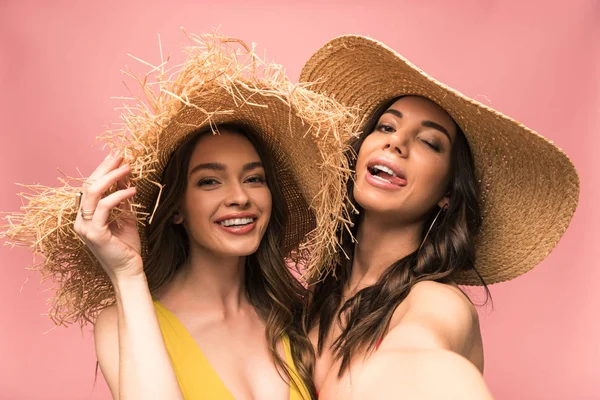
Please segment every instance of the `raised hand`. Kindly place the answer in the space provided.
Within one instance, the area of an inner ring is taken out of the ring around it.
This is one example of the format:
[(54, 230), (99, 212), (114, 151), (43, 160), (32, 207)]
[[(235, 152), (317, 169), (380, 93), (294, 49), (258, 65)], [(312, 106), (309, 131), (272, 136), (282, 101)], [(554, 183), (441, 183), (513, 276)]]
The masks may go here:
[[(124, 204), (135, 195), (135, 187), (126, 188), (125, 180), (130, 171), (130, 166), (126, 164), (121, 165), (123, 158), (119, 156), (109, 155), (90, 176), (83, 186), (82, 193), (81, 207), (74, 225), (75, 230), (91, 250), (113, 282), (117, 279), (123, 277), (130, 277), (143, 274), (143, 265), (141, 255), (141, 242), (137, 229), (135, 216), (131, 213), (127, 213)], [(124, 217), (110, 224), (110, 211), (116, 207), (122, 207)], [(115, 183), (119, 189), (109, 195), (102, 197)]]

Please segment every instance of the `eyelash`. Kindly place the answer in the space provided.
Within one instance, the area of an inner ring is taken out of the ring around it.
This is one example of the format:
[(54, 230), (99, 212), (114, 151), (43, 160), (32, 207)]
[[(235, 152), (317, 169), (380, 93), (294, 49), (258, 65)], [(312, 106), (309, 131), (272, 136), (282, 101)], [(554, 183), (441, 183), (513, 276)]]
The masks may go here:
[[(255, 175), (257, 176), (252, 176), (248, 178), (247, 178), (245, 182), (253, 184), (264, 184), (266, 181), (264, 177), (259, 175)], [(207, 186), (216, 184), (220, 183), (215, 179), (211, 178), (207, 178), (200, 180), (197, 184), (197, 186)]]
[[(391, 133), (395, 132), (395, 128), (392, 125), (384, 124), (383, 123), (378, 125), (376, 129), (384, 133)], [(419, 139), (433, 150), (437, 152), (440, 152), (440, 147), (435, 144), (422, 139)]]
[(433, 150), (437, 152), (440, 152), (440, 147), (435, 144), (422, 139), (419, 139)]
[(218, 181), (212, 178), (207, 178), (200, 180), (197, 184), (197, 186), (204, 186), (211, 185), (217, 183), (218, 183)]
[(379, 124), (376, 129), (379, 131), (386, 133), (390, 133), (395, 132), (395, 128), (393, 126), (386, 124)]
[[(252, 176), (247, 179), (246, 182), (253, 183), (257, 183), (264, 184), (266, 181), (264, 177), (260, 175), (255, 175), (257, 176)], [(249, 182), (250, 180), (254, 180), (253, 182)]]

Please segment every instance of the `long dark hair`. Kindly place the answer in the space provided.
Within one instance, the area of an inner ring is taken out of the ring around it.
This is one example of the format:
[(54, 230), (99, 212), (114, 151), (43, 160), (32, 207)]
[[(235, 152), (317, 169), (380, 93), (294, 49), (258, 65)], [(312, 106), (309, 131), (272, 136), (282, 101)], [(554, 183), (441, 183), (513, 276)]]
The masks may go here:
[[(249, 301), (266, 324), (266, 337), (271, 354), (278, 369), (284, 372), (291, 385), (298, 389), (298, 379), (302, 380), (314, 398), (316, 392), (312, 379), (312, 371), (314, 360), (314, 352), (302, 323), (302, 312), (306, 305), (306, 290), (292, 274), (286, 264), (282, 252), (282, 240), (287, 219), (285, 201), (277, 177), (273, 160), (267, 148), (250, 127), (236, 124), (221, 124), (216, 129), (240, 134), (249, 139), (259, 155), (263, 164), (272, 199), (272, 211), (270, 220), (264, 235), (256, 252), (246, 257), (245, 270), (245, 290)], [(173, 224), (173, 217), (184, 195), (187, 184), (187, 169), (194, 149), (199, 139), (204, 135), (212, 133), (211, 127), (207, 127), (194, 133), (174, 151), (163, 173), (162, 182), (166, 183), (152, 223), (146, 227), (147, 246), (148, 250), (144, 266), (150, 290), (153, 295), (170, 282), (176, 272), (185, 262), (189, 253), (189, 238), (182, 224)], [(294, 375), (286, 363), (277, 352), (277, 344), (284, 333), (289, 337), (293, 357), (299, 377)]]
[[(474, 239), (481, 226), (481, 214), (478, 199), (479, 189), (472, 155), (467, 140), (457, 125), (457, 136), (451, 152), (451, 173), (449, 191), (451, 195), (447, 210), (440, 215), (420, 249), (398, 260), (388, 267), (375, 284), (359, 291), (342, 305), (343, 290), (350, 278), (355, 244), (352, 238), (357, 234), (359, 219), (358, 213), (352, 216), (353, 227), (351, 232), (342, 232), (342, 246), (349, 259), (342, 260), (336, 267), (334, 272), (315, 285), (308, 317), (309, 330), (319, 324), (317, 352), (322, 354), (325, 338), (335, 322), (339, 322), (342, 332), (332, 345), (336, 360), (341, 360), (338, 376), (342, 375), (349, 365), (353, 356), (360, 352), (370, 353), (386, 332), (395, 309), (408, 295), (415, 284), (422, 281), (434, 281), (442, 283), (453, 283), (453, 278), (458, 271), (475, 269), (475, 256)], [(353, 144), (349, 155), (352, 170), (356, 165), (356, 155), (366, 137), (373, 132), (380, 117), (398, 98), (380, 106), (367, 121), (361, 135)], [(363, 211), (353, 198), (354, 181), (348, 183), (349, 202), (359, 211)], [(436, 206), (425, 220), (424, 226), (429, 227), (440, 209)], [(487, 287), (480, 275), (481, 281), (489, 298)], [(421, 238), (425, 238), (425, 229)]]

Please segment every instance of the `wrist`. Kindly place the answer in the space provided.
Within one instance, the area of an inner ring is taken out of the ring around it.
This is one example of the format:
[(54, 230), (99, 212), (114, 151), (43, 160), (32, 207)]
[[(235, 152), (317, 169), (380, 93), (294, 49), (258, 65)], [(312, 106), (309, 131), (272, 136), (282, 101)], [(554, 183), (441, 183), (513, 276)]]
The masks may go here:
[(139, 288), (143, 288), (148, 291), (148, 286), (147, 279), (145, 274), (142, 269), (141, 271), (130, 273), (117, 273), (110, 277), (113, 286), (116, 294), (118, 296), (124, 291), (135, 290)]

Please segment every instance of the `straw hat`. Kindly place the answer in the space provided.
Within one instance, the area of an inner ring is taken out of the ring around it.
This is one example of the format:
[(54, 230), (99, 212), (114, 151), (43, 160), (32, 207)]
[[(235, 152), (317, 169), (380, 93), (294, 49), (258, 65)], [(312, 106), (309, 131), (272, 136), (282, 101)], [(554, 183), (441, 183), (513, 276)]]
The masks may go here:
[[(312, 82), (311, 89), (328, 95), (347, 106), (360, 107), (363, 117), (368, 116), (380, 105), (402, 95), (418, 95), (432, 100), (447, 111), (464, 132), (472, 151), (481, 188), (480, 201), (483, 219), (482, 229), (476, 240), (476, 268), (488, 284), (512, 279), (530, 270), (545, 258), (555, 246), (568, 226), (578, 203), (579, 181), (575, 168), (565, 153), (544, 137), (503, 114), (464, 95), (429, 76), (386, 45), (373, 39), (356, 35), (346, 35), (331, 40), (315, 53), (304, 66), (300, 78), (300, 82)], [(473, 270), (458, 275), (459, 284), (476, 285), (481, 283)]]
[[(146, 101), (138, 100), (126, 106), (121, 128), (101, 138), (112, 150), (124, 154), (125, 162), (131, 163), (131, 182), (136, 188), (135, 209), (140, 225), (151, 223), (161, 188), (161, 175), (173, 151), (192, 133), (203, 127), (226, 123), (235, 123), (247, 126), (264, 142), (273, 158), (287, 208), (288, 219), (283, 240), (283, 253), (309, 266), (332, 263), (336, 256), (337, 235), (341, 224), (348, 219), (344, 208), (345, 186), (349, 174), (344, 155), (345, 144), (353, 133), (355, 115), (331, 99), (290, 83), (279, 65), (266, 63), (259, 58), (242, 41), (209, 35), (203, 36), (188, 35), (193, 45), (186, 49), (187, 59), (178, 71), (166, 70), (164, 64), (154, 67), (147, 76), (139, 78), (129, 74), (140, 83)], [(82, 181), (63, 180), (63, 188), (31, 186), (33, 193), (21, 195), (28, 201), (18, 214), (9, 215), (6, 235), (13, 244), (30, 246), (45, 259), (34, 268), (58, 283), (56, 296), (52, 301), (50, 315), (56, 323), (91, 322), (100, 310), (114, 302), (113, 287), (98, 262), (72, 229), (76, 215), (75, 196)], [(119, 210), (113, 210), (113, 218), (119, 218)], [(150, 82), (152, 75), (156, 76), (156, 82)]]

